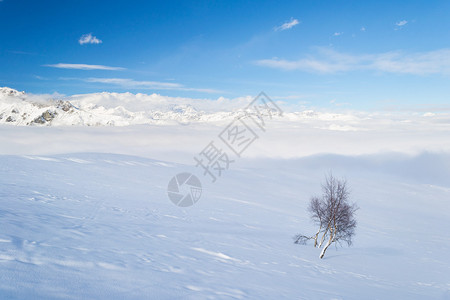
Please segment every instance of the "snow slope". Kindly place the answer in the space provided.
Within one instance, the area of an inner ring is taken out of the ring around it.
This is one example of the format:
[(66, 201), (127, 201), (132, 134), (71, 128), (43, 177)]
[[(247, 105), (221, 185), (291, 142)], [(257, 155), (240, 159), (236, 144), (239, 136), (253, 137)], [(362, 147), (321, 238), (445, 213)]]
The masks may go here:
[[(242, 160), (217, 182), (211, 185), (195, 167), (125, 155), (85, 153), (81, 154), (42, 156), (0, 156), (0, 298), (5, 299), (340, 299), (450, 299), (449, 255), (450, 241), (447, 231), (450, 218), (449, 202), (450, 194), (450, 156), (443, 154), (425, 154), (414, 157), (402, 155), (342, 156), (313, 156), (308, 158), (283, 160), (268, 159)], [(313, 228), (307, 219), (306, 207), (309, 197), (319, 192), (321, 179), (330, 168), (338, 176), (345, 176), (351, 185), (352, 197), (359, 205), (357, 234), (353, 248), (329, 249), (324, 260), (318, 258), (319, 252), (311, 246), (293, 245), (292, 238), (295, 234), (312, 232)], [(185, 209), (174, 206), (167, 198), (166, 189), (169, 179), (182, 170), (198, 174), (204, 186), (203, 196), (195, 206)]]

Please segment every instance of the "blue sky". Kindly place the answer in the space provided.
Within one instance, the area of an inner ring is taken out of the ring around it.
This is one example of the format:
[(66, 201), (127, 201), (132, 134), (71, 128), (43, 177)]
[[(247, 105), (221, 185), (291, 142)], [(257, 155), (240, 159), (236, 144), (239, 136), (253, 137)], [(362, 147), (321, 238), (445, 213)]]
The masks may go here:
[(429, 111), (450, 110), (450, 1), (170, 1), (86, 1), (82, 0), (40, 1), (0, 0), (0, 85), (35, 93), (61, 93), (66, 95), (106, 91), (142, 93), (159, 93), (164, 95), (216, 99), (221, 96), (229, 98), (257, 94), (262, 90), (274, 98), (313, 107), (331, 107), (349, 109), (425, 110)]

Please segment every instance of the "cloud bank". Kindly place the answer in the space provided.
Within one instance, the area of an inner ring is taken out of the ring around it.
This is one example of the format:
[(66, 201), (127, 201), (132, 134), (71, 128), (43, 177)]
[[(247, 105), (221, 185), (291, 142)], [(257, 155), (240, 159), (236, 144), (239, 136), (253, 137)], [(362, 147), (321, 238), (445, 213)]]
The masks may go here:
[(439, 74), (446, 75), (450, 74), (450, 48), (426, 52), (414, 53), (407, 53), (400, 51), (395, 51), (376, 54), (348, 54), (339, 52), (325, 48), (319, 48), (318, 52), (314, 55), (307, 56), (298, 60), (288, 60), (275, 58), (258, 60), (255, 64), (261, 66), (284, 70), (295, 70), (318, 73), (331, 73), (353, 71), (364, 70), (390, 73), (420, 75)]

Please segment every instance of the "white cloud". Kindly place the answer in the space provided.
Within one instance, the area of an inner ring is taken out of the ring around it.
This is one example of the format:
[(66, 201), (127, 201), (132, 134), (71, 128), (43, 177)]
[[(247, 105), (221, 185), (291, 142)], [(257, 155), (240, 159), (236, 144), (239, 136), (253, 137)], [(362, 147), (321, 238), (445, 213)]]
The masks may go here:
[(400, 21), (394, 24), (397, 26), (393, 29), (395, 30), (399, 30), (400, 29), (408, 23), (409, 22), (405, 20), (401, 20), (403, 21)]
[(291, 18), (291, 20), (287, 22), (286, 22), (280, 26), (274, 28), (275, 32), (276, 31), (282, 30), (281, 31), (289, 29), (299, 24), (300, 23), (297, 19)]
[(90, 33), (89, 34), (85, 34), (80, 37), (79, 42), (80, 45), (87, 44), (99, 44), (103, 41), (94, 36)]
[(365, 27), (361, 27), (360, 31), (364, 31), (362, 32), (366, 31), (366, 28)]
[(398, 22), (397, 21), (396, 26), (398, 26), (400, 27), (406, 25), (408, 22), (409, 21), (403, 20)]
[(450, 74), (450, 49), (444, 49), (426, 52), (416, 53), (405, 53), (400, 51), (375, 54), (368, 54), (354, 55), (337, 52), (329, 49), (319, 48), (318, 53), (314, 56), (310, 56), (297, 60), (286, 60), (274, 58), (256, 61), (257, 65), (286, 70), (299, 70), (308, 72), (325, 73), (332, 73), (359, 70), (365, 70), (378, 71), (390, 73), (422, 75), (433, 74)]
[(49, 79), (38, 75), (34, 75), (34, 79), (35, 78), (39, 80), (49, 80)]
[(119, 67), (115, 67), (100, 65), (79, 64), (78, 64), (59, 63), (57, 64), (48, 64), (43, 66), (65, 69), (70, 69), (89, 70), (123, 70), (126, 68)]
[(335, 36), (339, 36), (343, 34), (343, 32), (336, 32), (332, 35)]
[(211, 93), (218, 93), (222, 91), (212, 89), (194, 88), (185, 87), (184, 85), (176, 83), (169, 82), (147, 81), (139, 81), (131, 79), (125, 78), (88, 78), (83, 80), (87, 82), (110, 84), (115, 85), (127, 88), (141, 88), (146, 89), (169, 90), (194, 91), (198, 92)]

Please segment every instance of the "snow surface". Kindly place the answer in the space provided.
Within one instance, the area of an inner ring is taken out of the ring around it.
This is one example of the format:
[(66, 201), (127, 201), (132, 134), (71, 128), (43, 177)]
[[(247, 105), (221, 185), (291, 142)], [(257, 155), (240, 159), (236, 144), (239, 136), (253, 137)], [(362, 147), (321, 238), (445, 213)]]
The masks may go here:
[[(192, 166), (124, 155), (86, 153), (48, 156), (0, 156), (0, 298), (5, 299), (317, 299), (448, 299), (450, 295), (449, 227), (450, 155), (426, 154), (415, 157), (396, 155), (348, 157), (332, 155), (287, 160), (265, 159), (244, 159), (213, 185)], [(345, 176), (351, 185), (352, 197), (360, 207), (357, 218), (359, 223), (353, 248), (330, 249), (323, 260), (318, 259), (319, 249), (292, 244), (294, 234), (313, 232), (314, 228), (307, 218), (306, 207), (309, 197), (319, 192), (321, 179), (331, 168), (336, 176)], [(203, 196), (194, 207), (182, 209), (173, 205), (167, 198), (166, 190), (169, 179), (182, 170), (198, 174), (204, 186)]]
[[(450, 223), (450, 116), (445, 113), (428, 112), (404, 113), (332, 112), (290, 109), (282, 103), (283, 117), (274, 117), (261, 137), (213, 184), (195, 167), (193, 158), (251, 101), (250, 97), (214, 100), (174, 98), (157, 95), (105, 93), (72, 96), (50, 95), (32, 95), (0, 87), (0, 299), (450, 299), (450, 238), (448, 230)], [(361, 207), (357, 214), (358, 226), (353, 248), (329, 249), (323, 261), (319, 259), (320, 250), (309, 246), (294, 245), (292, 237), (299, 233), (313, 233), (316, 228), (309, 221), (306, 209), (310, 197), (320, 192), (320, 183), (328, 171), (349, 181), (352, 199)], [(167, 184), (172, 177), (181, 172), (191, 172), (199, 177), (203, 185), (203, 196), (194, 206), (182, 209), (172, 204), (167, 195)]]

